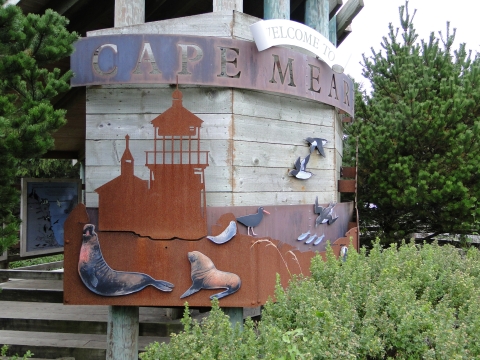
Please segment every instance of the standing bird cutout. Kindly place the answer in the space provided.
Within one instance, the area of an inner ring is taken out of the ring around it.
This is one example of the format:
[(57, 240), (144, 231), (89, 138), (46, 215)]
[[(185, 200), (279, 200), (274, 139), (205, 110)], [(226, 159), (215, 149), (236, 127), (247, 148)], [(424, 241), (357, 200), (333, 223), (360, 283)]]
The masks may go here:
[(304, 140), (310, 145), (310, 154), (317, 148), (319, 154), (325, 157), (325, 153), (323, 147), (327, 142), (327, 140), (322, 138), (313, 138), (309, 137)]
[(81, 279), (84, 284), (88, 289), (96, 294), (103, 296), (116, 296), (125, 295), (137, 292), (143, 289), (147, 286), (153, 286), (159, 290), (166, 292), (172, 292), (174, 285), (166, 281), (154, 279), (148, 275), (142, 273), (134, 272), (117, 271), (110, 268), (103, 257), (97, 235), (93, 224), (86, 224), (83, 230), (83, 237), (78, 266), (78, 272)]
[(291, 170), (287, 173), (291, 176), (294, 176), (299, 179), (304, 180), (309, 179), (312, 175), (312, 173), (306, 170), (306, 167), (308, 163), (310, 158), (310, 154), (303, 159), (302, 161), (300, 157), (297, 158), (297, 159), (295, 163), (294, 162), (295, 169)]
[(250, 235), (250, 228), (251, 230), (253, 235), (257, 236), (256, 235), (253, 230), (254, 227), (259, 225), (263, 218), (263, 214), (271, 214), (267, 211), (263, 209), (265, 208), (259, 206), (257, 213), (243, 216), (241, 217), (236, 218), (237, 221), (247, 227), (247, 234)]
[(318, 197), (317, 195), (315, 202), (314, 208), (314, 212), (319, 215), (316, 220), (315, 222), (315, 226), (319, 226), (317, 225), (327, 223), (329, 225), (333, 224), (336, 221), (338, 217), (333, 218), (333, 208), (335, 207), (336, 203), (332, 202), (330, 202), (328, 206), (324, 208), (324, 207), (318, 205)]

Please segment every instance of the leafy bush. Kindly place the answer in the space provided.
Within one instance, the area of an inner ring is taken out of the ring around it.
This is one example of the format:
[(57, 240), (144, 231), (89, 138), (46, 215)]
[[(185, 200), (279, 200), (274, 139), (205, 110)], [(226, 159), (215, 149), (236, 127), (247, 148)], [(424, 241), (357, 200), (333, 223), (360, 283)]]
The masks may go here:
[(191, 320), (187, 307), (183, 321), (185, 328), (184, 332), (172, 337), (170, 344), (153, 344), (141, 355), (141, 360), (164, 359), (367, 359), (470, 359), (480, 358), (480, 299), (478, 295), (480, 288), (480, 252), (473, 247), (464, 253), (450, 246), (402, 244), (384, 249), (377, 243), (368, 255), (364, 249), (359, 253), (350, 251), (346, 262), (337, 260), (330, 249), (325, 262), (318, 256), (313, 259), (311, 265), (312, 277), (295, 278), (286, 290), (277, 285), (275, 294), (276, 301), (266, 303), (260, 323), (256, 327), (251, 320), (247, 320), (243, 332), (238, 329), (231, 329), (228, 319), (218, 307), (218, 302), (214, 302), (211, 314), (201, 325)]

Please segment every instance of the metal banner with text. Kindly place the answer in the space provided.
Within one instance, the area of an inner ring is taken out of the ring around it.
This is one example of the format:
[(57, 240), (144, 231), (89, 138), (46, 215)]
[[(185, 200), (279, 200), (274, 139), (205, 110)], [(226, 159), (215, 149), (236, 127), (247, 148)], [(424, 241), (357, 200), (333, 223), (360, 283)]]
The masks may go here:
[(76, 50), (71, 57), (71, 68), (75, 75), (70, 82), (72, 86), (119, 84), (125, 83), (148, 84), (173, 84), (177, 82), (183, 84), (243, 88), (292, 95), (314, 100), (336, 107), (352, 115), (354, 114), (354, 88), (352, 80), (344, 74), (335, 73), (324, 61), (286, 48), (275, 47), (259, 52), (254, 42), (221, 38), (193, 36), (143, 34), (145, 35), (114, 35), (98, 36), (80, 39), (75, 45)]

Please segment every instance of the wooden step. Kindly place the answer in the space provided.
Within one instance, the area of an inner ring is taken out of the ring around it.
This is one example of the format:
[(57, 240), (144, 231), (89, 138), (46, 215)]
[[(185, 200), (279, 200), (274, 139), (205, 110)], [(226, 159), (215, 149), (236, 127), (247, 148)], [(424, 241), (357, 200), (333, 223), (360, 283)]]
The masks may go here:
[(63, 303), (63, 280), (50, 280), (28, 279), (11, 279), (7, 282), (1, 283), (0, 287), (2, 290), (0, 293), (0, 301), (19, 301), (38, 302), (59, 303)]
[[(106, 335), (80, 334), (33, 332), (0, 330), (0, 343), (9, 345), (9, 350), (7, 354), (10, 356), (16, 354), (22, 355), (29, 349), (35, 357), (53, 359), (60, 357), (73, 357), (77, 360), (104, 360), (106, 355)], [(160, 342), (168, 342), (170, 337), (139, 336), (139, 350), (143, 351), (147, 345), (155, 341)]]

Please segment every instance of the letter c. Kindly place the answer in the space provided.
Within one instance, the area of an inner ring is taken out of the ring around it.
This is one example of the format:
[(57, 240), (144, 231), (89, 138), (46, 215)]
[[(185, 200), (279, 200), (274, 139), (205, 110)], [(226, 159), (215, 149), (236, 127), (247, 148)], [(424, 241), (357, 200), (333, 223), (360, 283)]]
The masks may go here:
[(95, 50), (94, 55), (93, 53), (92, 63), (94, 71), (99, 75), (104, 76), (115, 76), (117, 73), (117, 66), (113, 66), (110, 70), (106, 71), (102, 71), (99, 66), (98, 63), (99, 55), (104, 48), (109, 47), (113, 50), (116, 55), (117, 53), (117, 45), (113, 44), (103, 44)]

